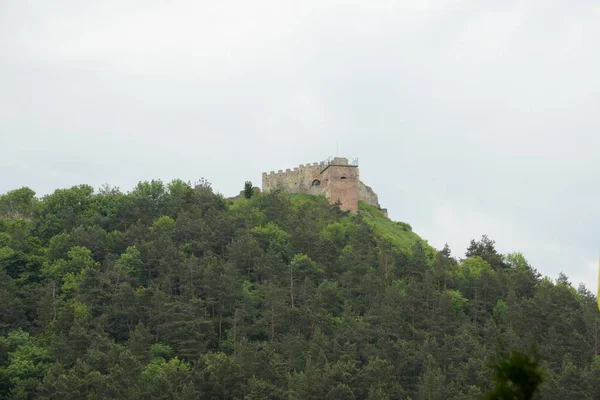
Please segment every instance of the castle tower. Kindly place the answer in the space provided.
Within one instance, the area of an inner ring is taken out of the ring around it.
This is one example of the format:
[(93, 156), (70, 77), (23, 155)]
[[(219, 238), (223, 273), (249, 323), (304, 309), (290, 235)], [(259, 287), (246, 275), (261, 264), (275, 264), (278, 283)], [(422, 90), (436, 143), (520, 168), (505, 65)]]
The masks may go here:
[(327, 164), (321, 172), (322, 178), (322, 183), (325, 195), (332, 205), (339, 201), (341, 203), (340, 207), (345, 210), (354, 211), (358, 211), (359, 183), (358, 165), (349, 164), (347, 159), (336, 157)]

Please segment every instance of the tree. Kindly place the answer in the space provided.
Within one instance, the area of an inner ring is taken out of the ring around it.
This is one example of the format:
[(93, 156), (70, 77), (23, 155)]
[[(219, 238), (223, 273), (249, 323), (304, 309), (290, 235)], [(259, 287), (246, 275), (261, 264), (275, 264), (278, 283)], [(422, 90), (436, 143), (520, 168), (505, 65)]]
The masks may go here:
[(241, 384), (241, 373), (240, 366), (235, 358), (221, 352), (211, 353), (203, 354), (201, 358), (202, 367), (204, 375), (203, 384), (204, 393), (210, 393), (214, 396), (225, 399), (230, 398), (237, 398), (242, 395)]
[(120, 256), (115, 265), (118, 270), (121, 271), (128, 276), (140, 279), (142, 278), (143, 267), (143, 263), (141, 259), (140, 253), (136, 246), (131, 246), (127, 248), (125, 253)]
[(465, 255), (468, 257), (478, 256), (482, 258), (490, 264), (493, 269), (503, 269), (508, 267), (504, 260), (504, 256), (498, 252), (495, 248), (495, 241), (489, 239), (487, 235), (483, 235), (480, 241), (471, 240), (469, 247), (468, 247)]
[(6, 194), (0, 195), (0, 217), (16, 218), (23, 219), (29, 219), (32, 217), (37, 205), (38, 200), (36, 199), (34, 191), (27, 187), (23, 187), (23, 188), (10, 191)]
[(251, 181), (247, 181), (245, 182), (244, 191), (244, 197), (248, 199), (249, 199), (253, 196), (254, 192), (253, 186)]
[(487, 394), (485, 398), (489, 400), (501, 400), (508, 399), (527, 400), (532, 399), (538, 391), (543, 380), (539, 359), (528, 354), (516, 351), (511, 353), (506, 357), (498, 361), (494, 366), (494, 374), (493, 379), (494, 385), (494, 389)]

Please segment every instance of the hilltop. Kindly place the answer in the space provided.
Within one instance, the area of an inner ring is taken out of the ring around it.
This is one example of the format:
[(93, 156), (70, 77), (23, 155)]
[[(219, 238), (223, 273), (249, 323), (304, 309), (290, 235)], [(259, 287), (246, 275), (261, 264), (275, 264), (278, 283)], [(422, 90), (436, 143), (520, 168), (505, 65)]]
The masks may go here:
[(193, 185), (177, 180), (165, 184), (159, 181), (142, 182), (126, 194), (109, 186), (96, 191), (87, 184), (57, 191), (40, 199), (27, 187), (0, 196), (0, 397), (12, 399), (36, 398), (177, 399), (479, 399), (492, 387), (493, 363), (501, 353), (512, 350), (529, 351), (535, 346), (544, 372), (541, 399), (599, 399), (598, 314), (595, 296), (582, 287), (574, 288), (563, 274), (555, 281), (540, 276), (521, 253), (499, 254), (488, 236), (473, 240), (466, 254), (457, 259), (448, 248), (434, 249), (405, 222), (391, 221), (379, 207), (358, 201), (357, 210), (344, 210), (324, 197), (275, 191), (230, 199), (214, 193), (207, 181)]

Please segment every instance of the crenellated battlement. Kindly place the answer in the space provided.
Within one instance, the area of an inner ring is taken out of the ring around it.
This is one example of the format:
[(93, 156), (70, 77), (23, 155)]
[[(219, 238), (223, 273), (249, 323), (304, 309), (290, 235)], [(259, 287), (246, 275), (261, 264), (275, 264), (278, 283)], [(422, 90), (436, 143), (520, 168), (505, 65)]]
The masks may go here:
[(297, 173), (303, 171), (307, 169), (322, 168), (326, 166), (328, 162), (326, 159), (325, 161), (309, 163), (307, 164), (300, 164), (294, 168), (290, 168), (283, 170), (264, 172), (262, 174), (263, 177), (281, 176), (283, 174), (293, 173)]

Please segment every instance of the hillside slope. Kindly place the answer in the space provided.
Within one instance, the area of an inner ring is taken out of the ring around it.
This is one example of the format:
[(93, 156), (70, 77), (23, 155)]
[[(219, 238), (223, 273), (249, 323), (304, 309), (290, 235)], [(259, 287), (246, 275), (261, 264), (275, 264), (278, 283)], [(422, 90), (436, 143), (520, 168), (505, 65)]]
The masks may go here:
[(456, 260), (447, 248), (436, 252), (404, 223), (392, 222), (377, 209), (361, 204), (358, 215), (342, 211), (320, 197), (272, 193), (228, 200), (214, 193), (206, 180), (194, 187), (178, 180), (165, 184), (159, 181), (142, 182), (127, 194), (106, 186), (97, 192), (85, 185), (59, 190), (39, 200), (27, 187), (0, 196), (0, 398), (77, 399), (81, 398), (132, 399), (478, 399), (491, 387), (493, 371), (491, 365), (501, 351), (538, 349), (546, 377), (541, 399), (600, 399), (600, 360), (597, 355), (599, 317), (595, 297), (584, 288), (574, 289), (562, 274), (556, 282), (540, 277), (521, 254), (500, 255), (487, 237), (473, 242), (463, 260)]
[(393, 221), (386, 216), (384, 212), (360, 200), (359, 205), (359, 210), (365, 221), (370, 224), (378, 235), (386, 239), (398, 250), (404, 252), (410, 252), (415, 243), (420, 242), (432, 258), (437, 251), (418, 235), (412, 231), (412, 227), (408, 224), (404, 222), (397, 222)]

